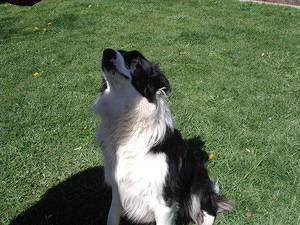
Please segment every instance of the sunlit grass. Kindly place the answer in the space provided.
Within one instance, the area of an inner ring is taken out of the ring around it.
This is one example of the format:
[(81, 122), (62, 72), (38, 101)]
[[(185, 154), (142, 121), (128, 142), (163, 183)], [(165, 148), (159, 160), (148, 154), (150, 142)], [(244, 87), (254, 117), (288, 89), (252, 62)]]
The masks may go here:
[(0, 169), (0, 224), (6, 224), (40, 200), (47, 190), (85, 169), (102, 164), (102, 157), (93, 141), (97, 121), (87, 110), (97, 96), (101, 78), (98, 66), (98, 60), (102, 50), (108, 47), (120, 49), (138, 49), (150, 60), (159, 64), (171, 83), (173, 92), (169, 102), (177, 127), (186, 139), (200, 137), (205, 143), (205, 151), (213, 156), (207, 165), (212, 176), (219, 181), (223, 192), (237, 203), (235, 212), (218, 217), (216, 224), (271, 224), (299, 224), (299, 191), (300, 89), (300, 11), (296, 9), (219, 0), (179, 1), (107, 1), (60, 1), (51, 0), (42, 2), (32, 7), (19, 7), (6, 4), (0, 5), (0, 97), (1, 101), (0, 114), (1, 134)]

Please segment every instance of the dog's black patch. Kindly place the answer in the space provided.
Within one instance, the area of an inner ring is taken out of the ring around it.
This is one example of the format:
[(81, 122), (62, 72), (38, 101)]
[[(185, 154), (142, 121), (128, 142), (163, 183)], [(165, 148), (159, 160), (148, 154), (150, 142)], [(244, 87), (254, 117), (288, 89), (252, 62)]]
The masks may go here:
[[(205, 210), (210, 215), (216, 216), (218, 209), (218, 198), (223, 197), (214, 192), (213, 187), (213, 183), (210, 179), (207, 171), (204, 166), (199, 163), (196, 159), (193, 152), (191, 151), (178, 130), (174, 130), (168, 129), (167, 133), (163, 141), (157, 145), (151, 148), (150, 152), (155, 153), (165, 153), (167, 157), (168, 170), (168, 174), (166, 178), (164, 189), (164, 197), (168, 205), (170, 206), (175, 202), (179, 204), (179, 216), (177, 219), (177, 223), (181, 223), (185, 224), (192, 221), (189, 215), (190, 197), (192, 193), (200, 197), (201, 201), (201, 210)], [(200, 211), (198, 216), (202, 215), (201, 220), (204, 213)]]
[(135, 70), (132, 75), (132, 83), (133, 85), (137, 90), (141, 94), (148, 99), (149, 102), (155, 102), (156, 98), (157, 90), (161, 89), (168, 95), (170, 94), (171, 90), (170, 85), (168, 81), (162, 73), (153, 65), (150, 66), (150, 68), (146, 69), (144, 65), (140, 64), (138, 64)]
[(124, 60), (129, 69), (132, 66), (136, 68), (132, 72), (132, 84), (139, 92), (141, 94), (149, 100), (149, 102), (154, 102), (156, 98), (155, 97), (159, 89), (162, 89), (168, 96), (171, 92), (171, 88), (168, 80), (159, 69), (157, 65), (150, 63), (140, 52), (136, 51), (132, 51), (123, 53)]
[(168, 174), (166, 180), (166, 184), (164, 190), (165, 200), (169, 203), (173, 202), (174, 200), (181, 203), (185, 199), (187, 195), (189, 195), (192, 179), (191, 175), (195, 167), (195, 161), (192, 155), (178, 130), (174, 130), (168, 129), (167, 133), (164, 140), (160, 143), (152, 148), (149, 152), (158, 153), (165, 153), (167, 156), (167, 161), (169, 168)]

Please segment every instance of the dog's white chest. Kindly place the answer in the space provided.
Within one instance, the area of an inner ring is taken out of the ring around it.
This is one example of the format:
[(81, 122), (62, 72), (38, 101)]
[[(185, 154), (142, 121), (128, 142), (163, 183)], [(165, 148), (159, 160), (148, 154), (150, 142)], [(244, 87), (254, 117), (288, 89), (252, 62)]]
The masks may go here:
[(154, 209), (164, 201), (162, 196), (165, 178), (168, 168), (166, 161), (166, 154), (154, 154), (150, 153), (137, 155), (132, 154), (139, 151), (126, 151), (124, 148), (124, 151), (118, 151), (117, 156), (116, 175), (116, 179), (123, 208), (127, 216), (135, 220), (145, 222), (150, 222), (154, 220)]

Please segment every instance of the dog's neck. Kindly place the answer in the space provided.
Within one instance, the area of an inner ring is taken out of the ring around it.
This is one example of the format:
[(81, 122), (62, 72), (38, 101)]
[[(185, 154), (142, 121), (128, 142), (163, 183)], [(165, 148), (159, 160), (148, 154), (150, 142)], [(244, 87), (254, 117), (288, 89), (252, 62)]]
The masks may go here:
[(106, 138), (99, 138), (110, 142), (109, 145), (114, 145), (114, 150), (133, 144), (144, 148), (147, 147), (151, 147), (159, 143), (165, 135), (167, 129), (173, 129), (173, 123), (170, 111), (165, 101), (162, 96), (157, 96), (155, 103), (151, 103), (144, 97), (139, 94), (140, 93), (129, 92), (125, 95), (109, 92), (112, 90), (106, 90), (96, 104), (100, 112), (101, 120), (101, 136)]

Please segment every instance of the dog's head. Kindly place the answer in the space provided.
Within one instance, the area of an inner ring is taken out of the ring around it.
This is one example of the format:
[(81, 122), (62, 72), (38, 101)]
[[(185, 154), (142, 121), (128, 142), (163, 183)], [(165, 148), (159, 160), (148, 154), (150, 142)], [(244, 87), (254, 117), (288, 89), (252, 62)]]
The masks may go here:
[(136, 90), (150, 102), (155, 102), (157, 96), (163, 94), (168, 96), (171, 92), (171, 90), (169, 82), (166, 78), (160, 71), (157, 65), (153, 64), (146, 59), (140, 52), (136, 51), (127, 51), (121, 50), (105, 49), (102, 56), (101, 65), (104, 75), (105, 81), (104, 85), (104, 89), (108, 86), (113, 88), (118, 89), (118, 91), (126, 90), (126, 87), (131, 86)]

